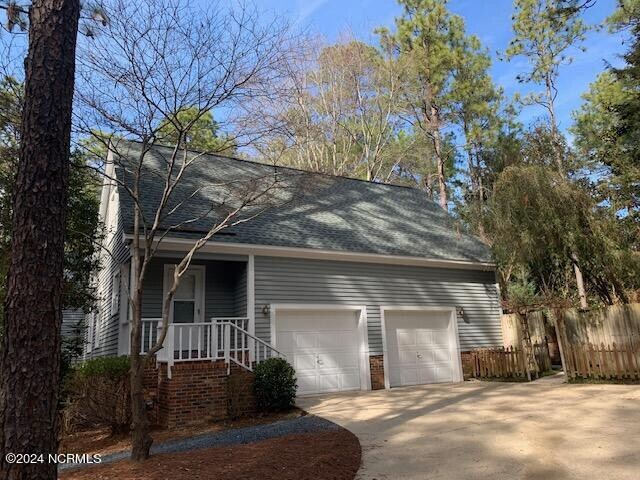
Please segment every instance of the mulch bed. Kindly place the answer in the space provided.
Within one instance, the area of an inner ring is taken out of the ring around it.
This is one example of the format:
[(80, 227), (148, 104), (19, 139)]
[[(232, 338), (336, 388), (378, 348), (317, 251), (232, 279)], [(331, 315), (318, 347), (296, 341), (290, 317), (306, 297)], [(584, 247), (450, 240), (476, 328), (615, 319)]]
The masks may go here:
[(137, 463), (128, 460), (65, 472), (58, 477), (62, 480), (197, 480), (201, 479), (232, 480), (352, 480), (361, 465), (361, 449), (358, 439), (350, 431), (340, 428), (311, 433), (289, 435), (248, 444), (209, 448), (186, 452), (154, 455), (146, 461)]
[[(267, 414), (261, 416), (242, 418), (237, 420), (211, 423), (204, 423), (197, 425), (191, 425), (178, 429), (158, 429), (152, 430), (151, 435), (156, 445), (165, 441), (191, 437), (196, 435), (271, 423), (277, 421), (297, 418), (306, 414), (301, 409), (295, 408), (288, 412)], [(59, 452), (64, 453), (90, 454), (97, 453), (104, 455), (130, 449), (131, 445), (130, 434), (111, 436), (108, 428), (94, 428), (67, 434), (61, 438)]]

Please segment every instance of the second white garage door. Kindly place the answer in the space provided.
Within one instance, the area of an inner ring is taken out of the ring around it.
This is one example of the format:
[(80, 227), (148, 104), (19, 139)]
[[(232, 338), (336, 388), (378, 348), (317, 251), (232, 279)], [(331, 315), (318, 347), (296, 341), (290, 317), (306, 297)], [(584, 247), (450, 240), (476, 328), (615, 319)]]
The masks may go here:
[(276, 347), (285, 355), (296, 371), (299, 395), (356, 390), (361, 389), (360, 351), (361, 333), (359, 328), (360, 312), (352, 310), (283, 310), (276, 313)]
[(459, 356), (457, 345), (457, 331), (450, 311), (398, 310), (390, 310), (384, 312), (387, 353), (387, 363), (389, 370), (389, 383), (391, 387), (433, 383), (460, 381)]

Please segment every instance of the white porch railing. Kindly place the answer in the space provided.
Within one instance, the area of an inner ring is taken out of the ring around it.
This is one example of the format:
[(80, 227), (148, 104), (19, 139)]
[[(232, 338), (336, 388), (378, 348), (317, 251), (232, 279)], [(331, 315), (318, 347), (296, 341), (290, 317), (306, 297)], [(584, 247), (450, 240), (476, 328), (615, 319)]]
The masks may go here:
[[(248, 331), (249, 323), (249, 317), (222, 317), (212, 318), (208, 322), (194, 323), (170, 323), (163, 347), (157, 354), (157, 361), (168, 363), (168, 375), (171, 376), (171, 366), (177, 362), (208, 360), (224, 360), (227, 365), (228, 373), (232, 362), (250, 371), (254, 370), (253, 365), (272, 357), (283, 357), (285, 356), (267, 343), (257, 338)], [(153, 318), (145, 318), (142, 322), (142, 338), (141, 353), (145, 353), (157, 342), (162, 325), (161, 319)]]

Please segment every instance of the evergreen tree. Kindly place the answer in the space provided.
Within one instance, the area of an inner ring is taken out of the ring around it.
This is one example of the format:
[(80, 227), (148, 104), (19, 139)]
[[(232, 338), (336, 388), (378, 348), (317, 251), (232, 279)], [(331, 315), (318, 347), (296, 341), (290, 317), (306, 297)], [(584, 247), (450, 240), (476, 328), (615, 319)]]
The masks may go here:
[(595, 173), (596, 199), (617, 216), (628, 245), (636, 250), (640, 249), (640, 236), (638, 232), (640, 225), (640, 39), (640, 0), (619, 0), (617, 9), (607, 22), (612, 31), (629, 30), (633, 41), (623, 58), (626, 64), (622, 67), (604, 72), (591, 84), (588, 92), (583, 95), (584, 103), (573, 115), (574, 123), (572, 128), (578, 153), (586, 164), (590, 172)]
[[(17, 8), (29, 16), (28, 52), (25, 62), (24, 100), (22, 112), (17, 170), (13, 189), (11, 242), (4, 313), (4, 329), (0, 347), (0, 452), (36, 452), (45, 456), (58, 452), (58, 402), (61, 349), (60, 335), (61, 317), (61, 301), (63, 293), (66, 208), (68, 201), (70, 140), (75, 68), (75, 52), (81, 3), (77, 0), (35, 0), (26, 8), (9, 1), (7, 12), (10, 25), (19, 16), (13, 13)], [(3, 455), (0, 459), (0, 477), (9, 480), (48, 480), (57, 478), (56, 463), (10, 464)]]
[(431, 145), (437, 164), (437, 179), (439, 203), (443, 209), (448, 210), (448, 202), (446, 164), (453, 152), (447, 151), (447, 146), (443, 140), (444, 133), (453, 121), (454, 104), (459, 86), (455, 76), (457, 66), (460, 58), (465, 50), (465, 28), (463, 19), (447, 10), (447, 0), (398, 0), (403, 9), (403, 14), (395, 20), (396, 28), (394, 33), (385, 28), (378, 29), (383, 48), (396, 53), (406, 68), (402, 92), (405, 114), (411, 124), (413, 131), (422, 133)]
[[(492, 147), (496, 147), (503, 124), (509, 121), (510, 117), (508, 111), (501, 111), (503, 98), (501, 89), (496, 87), (490, 75), (491, 60), (487, 51), (483, 49), (478, 38), (470, 35), (462, 42), (455, 69), (456, 87), (453, 97), (454, 102), (453, 113), (454, 121), (464, 136), (464, 148), (466, 159), (466, 167), (463, 172), (467, 180), (461, 185), (464, 198), (464, 216), (471, 224), (474, 232), (486, 240), (482, 219), (484, 213), (487, 194), (483, 171), (490, 167), (485, 163), (485, 155)], [(500, 118), (501, 114), (505, 116), (505, 120)]]
[(203, 113), (196, 107), (188, 107), (180, 110), (170, 118), (166, 118), (162, 121), (158, 131), (159, 141), (171, 146), (176, 145), (180, 140), (188, 148), (192, 150), (229, 155), (234, 155), (236, 151), (236, 146), (233, 139), (220, 133), (218, 124), (214, 119), (211, 110)]
[(560, 67), (571, 62), (570, 50), (575, 47), (582, 48), (581, 44), (588, 29), (580, 17), (577, 9), (567, 8), (566, 2), (559, 0), (515, 0), (515, 13), (513, 17), (514, 36), (506, 52), (506, 59), (509, 60), (517, 56), (524, 56), (529, 60), (530, 69), (517, 76), (517, 80), (523, 83), (532, 83), (543, 87), (543, 92), (529, 94), (521, 100), (524, 105), (541, 105), (548, 114), (555, 152), (555, 159), (558, 171), (566, 172), (565, 158), (562, 153), (562, 141), (556, 114), (555, 103), (559, 92), (557, 83)]

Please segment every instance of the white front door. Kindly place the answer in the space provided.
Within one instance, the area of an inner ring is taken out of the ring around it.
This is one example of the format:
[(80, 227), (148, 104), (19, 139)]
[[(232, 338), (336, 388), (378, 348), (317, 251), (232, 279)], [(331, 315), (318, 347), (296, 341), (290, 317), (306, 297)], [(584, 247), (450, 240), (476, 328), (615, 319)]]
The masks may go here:
[[(183, 275), (172, 299), (170, 310), (170, 323), (197, 323), (204, 322), (204, 273), (205, 271), (203, 266), (192, 266)], [(168, 266), (165, 273), (165, 296), (171, 286), (173, 279), (174, 266)]]
[(276, 348), (283, 353), (295, 369), (298, 386), (298, 395), (355, 390), (361, 389), (361, 370), (360, 347), (361, 341), (360, 312), (353, 310), (316, 310), (283, 310), (277, 312), (276, 323)]
[(435, 383), (451, 382), (460, 380), (458, 366), (460, 361), (457, 345), (457, 330), (453, 324), (454, 320), (450, 311), (439, 311), (391, 310), (385, 312), (385, 329), (389, 370), (389, 383), (391, 387)]

